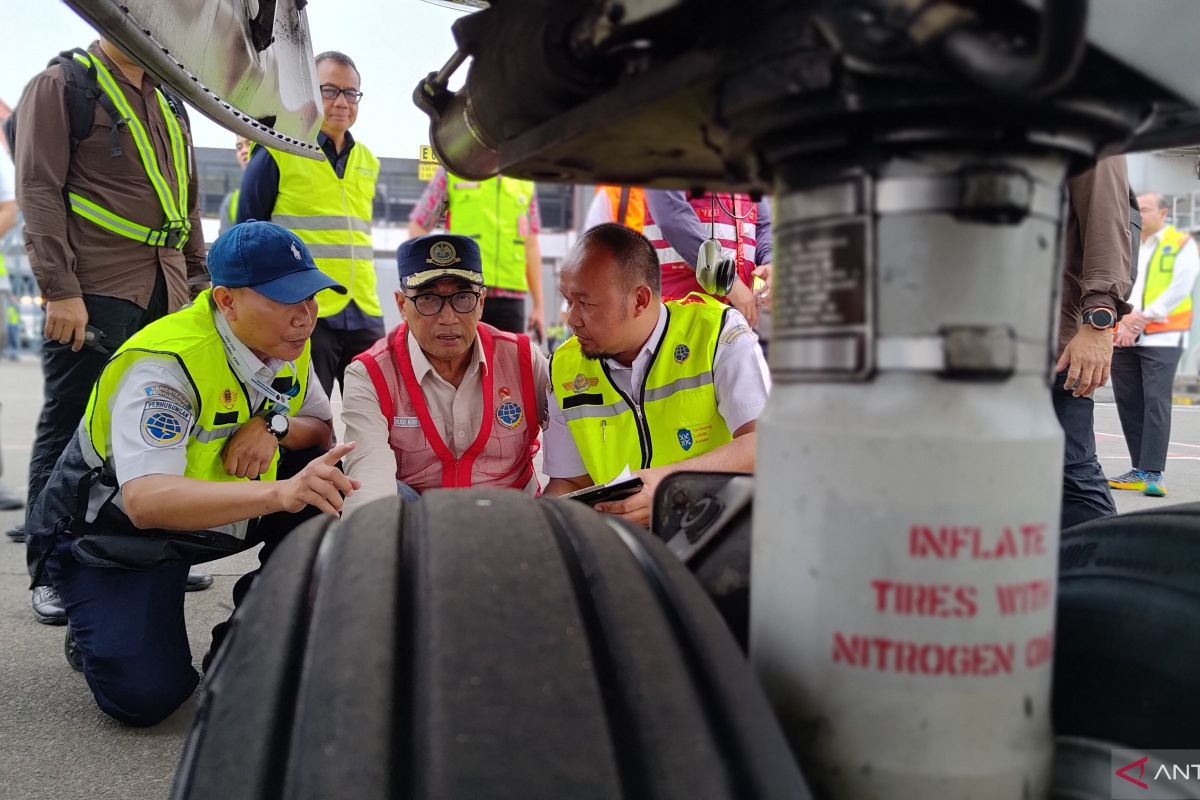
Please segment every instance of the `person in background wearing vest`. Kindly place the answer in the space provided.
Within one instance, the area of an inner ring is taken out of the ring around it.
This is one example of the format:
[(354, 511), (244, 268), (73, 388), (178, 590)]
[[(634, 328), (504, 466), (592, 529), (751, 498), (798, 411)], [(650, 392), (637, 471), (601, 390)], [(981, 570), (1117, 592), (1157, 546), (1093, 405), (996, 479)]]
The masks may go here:
[[(330, 448), (333, 434), (330, 400), (315, 382), (308, 339), (316, 323), (316, 292), (342, 288), (318, 269), (304, 244), (291, 233), (269, 222), (238, 224), (214, 243), (209, 255), (214, 287), (187, 307), (144, 328), (116, 351), (93, 388), (84, 420), (31, 511), (31, 528), (47, 547), (44, 567), (67, 607), (69, 622), (66, 652), (70, 665), (83, 673), (100, 709), (118, 720), (137, 727), (158, 724), (188, 698), (197, 684), (182, 611), (187, 564), (222, 557), (265, 541), (261, 561), (296, 524), (321, 512), (336, 515), (355, 486), (334, 464), (353, 444)], [(241, 602), (254, 577), (245, 575), (234, 588), (235, 606)], [(215, 628), (211, 659), (228, 626)]]
[(765, 292), (769, 292), (770, 271), (773, 249), (770, 206), (765, 199), (757, 203), (745, 194), (708, 193), (689, 199), (688, 192), (672, 190), (647, 190), (644, 233), (655, 246), (662, 269), (663, 297), (668, 300), (681, 299), (691, 293), (703, 293), (695, 277), (697, 256), (704, 241), (714, 237), (719, 241), (726, 256), (736, 260), (738, 277), (726, 301), (740, 312), (754, 328), (758, 324), (759, 300), (753, 289), (755, 276), (766, 280)]
[(584, 231), (603, 223), (616, 222), (641, 233), (645, 224), (645, 190), (639, 187), (608, 185), (598, 185), (592, 201), (586, 214), (583, 227)]
[[(408, 232), (411, 237), (423, 236), (435, 229), (444, 210), (446, 217), (446, 231), (473, 238), (479, 246), (488, 282), (488, 300), (481, 321), (501, 330), (516, 333), (531, 332), (540, 343), (544, 335), (544, 314), (541, 258), (538, 237), (540, 222), (535, 186), (532, 182), (502, 176), (482, 181), (473, 181), (449, 174), (439, 167), (412, 212)], [(526, 296), (532, 300), (526, 313)]]
[[(96, 100), (77, 111), (93, 119), (86, 135), (76, 141), (66, 67), (57, 63), (31, 79), (15, 112), (17, 200), (24, 214), (25, 248), (46, 305), (43, 348), (43, 402), (29, 468), (28, 505), (32, 506), (83, 416), (89, 393), (110, 355), (135, 332), (187, 302), (192, 290), (208, 283), (197, 201), (199, 194), (190, 134), (182, 103), (160, 89), (140, 65), (105, 39), (71, 56), (96, 87)], [(46, 624), (65, 624), (65, 612), (52, 586), (35, 586), (32, 598), (35, 618)], [(28, 525), (8, 533), (16, 541), (30, 535), (26, 554), (31, 574), (42, 555), (35, 544), (50, 532), (31, 530)], [(203, 589), (212, 584), (212, 577), (198, 572), (191, 579), (191, 589)]]
[[(230, 191), (222, 200), (218, 214), (219, 228), (218, 235), (223, 234), (237, 222), (237, 210), (240, 193), (240, 181), (239, 186)], [(235, 155), (240, 169), (244, 171), (249, 162), (253, 144), (248, 138), (238, 135), (235, 139)]]
[[(0, 312), (4, 314), (5, 342), (6, 356), (12, 361), (16, 361), (20, 335), (19, 326), (19, 314), (14, 291), (5, 261), (4, 253), (0, 250)], [(5, 153), (0, 153), (0, 241), (16, 225), (18, 213), (15, 197), (14, 178), (11, 162), (6, 158)], [(16, 510), (25, 506), (25, 501), (0, 482), (0, 510)], [(3, 475), (3, 464), (0, 458), (0, 475)]]
[(629, 472), (643, 479), (643, 489), (626, 500), (598, 504), (595, 508), (647, 526), (655, 488), (666, 475), (678, 470), (753, 472), (755, 463), (755, 426), (770, 389), (770, 377), (754, 333), (741, 313), (704, 295), (691, 295), (681, 302), (661, 300), (661, 272), (653, 243), (625, 226), (609, 222), (585, 232), (566, 255), (561, 272), (561, 290), (569, 305), (568, 321), (575, 334), (556, 351), (551, 364), (551, 393), (543, 470), (550, 479), (545, 493), (553, 496), (611, 481)]
[(1192, 321), (1192, 290), (1200, 270), (1200, 257), (1193, 239), (1166, 222), (1170, 208), (1160, 194), (1148, 193), (1137, 196), (1142, 222), (1138, 272), (1130, 298), (1134, 310), (1122, 319), (1115, 335), (1112, 371), (1114, 397), (1133, 468), (1108, 482), (1115, 489), (1140, 490), (1146, 495), (1162, 497), (1167, 494), (1164, 472), (1170, 432), (1174, 376)]
[(362, 485), (345, 506), (346, 513), (376, 498), (398, 495), (409, 501), (430, 488), (482, 487), (511, 488), (534, 494), (540, 489), (532, 461), (546, 417), (548, 370), (546, 358), (525, 335), (503, 332), (481, 321), (487, 275), (475, 240), (461, 235), (435, 235), (406, 240), (397, 251), (401, 290), (395, 296), (405, 322), (363, 354), (347, 369), (342, 417), (348, 437), (359, 445), (346, 459), (346, 473)]
[(1130, 198), (1125, 157), (1121, 155), (1102, 159), (1093, 168), (1071, 179), (1068, 184), (1068, 214), (1064, 238), (1063, 272), (1059, 322), (1058, 355), (1051, 392), (1053, 407), (1064, 434), (1064, 469), (1060, 520), (1062, 529), (1117, 513), (1105, 475), (1096, 455), (1093, 391), (1108, 381), (1113, 355), (1113, 326), (1131, 307), (1126, 301), (1131, 287), (1131, 265), (1136, 234), (1131, 235)]
[(379, 162), (365, 145), (355, 140), (350, 131), (358, 116), (361, 78), (353, 61), (343, 53), (327, 50), (316, 57), (317, 77), (324, 108), (324, 120), (317, 140), (326, 158), (323, 162), (262, 147), (254, 147), (240, 187), (237, 221), (270, 220), (294, 232), (307, 244), (321, 270), (349, 290), (348, 296), (325, 292), (318, 297), (319, 319), (312, 340), (314, 366), (326, 393), (332, 394), (334, 383), (343, 384), (345, 369), (352, 359), (384, 334), (382, 311), (377, 294), (371, 228)]

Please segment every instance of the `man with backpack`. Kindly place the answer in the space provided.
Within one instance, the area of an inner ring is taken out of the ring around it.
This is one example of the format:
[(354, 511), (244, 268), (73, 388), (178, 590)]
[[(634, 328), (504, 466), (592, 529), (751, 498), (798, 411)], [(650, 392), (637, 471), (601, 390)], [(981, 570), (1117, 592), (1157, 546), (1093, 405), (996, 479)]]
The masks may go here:
[[(45, 303), (43, 359), (44, 398), (29, 469), (28, 505), (32, 507), (82, 417), (92, 387), (109, 357), (126, 339), (151, 322), (183, 306), (190, 297), (189, 287), (208, 283), (198, 208), (198, 190), (188, 120), (182, 101), (156, 85), (139, 64), (108, 40), (102, 39), (86, 49), (64, 52), (31, 80), (5, 132), (12, 138), (17, 177), (17, 199), (25, 218), (25, 246)], [(65, 610), (51, 586), (34, 586), (34, 617), (46, 624), (65, 624)], [(32, 576), (44, 555), (35, 543), (47, 537), (30, 536), (27, 555)], [(212, 577), (201, 574), (189, 579), (193, 588), (206, 588)]]

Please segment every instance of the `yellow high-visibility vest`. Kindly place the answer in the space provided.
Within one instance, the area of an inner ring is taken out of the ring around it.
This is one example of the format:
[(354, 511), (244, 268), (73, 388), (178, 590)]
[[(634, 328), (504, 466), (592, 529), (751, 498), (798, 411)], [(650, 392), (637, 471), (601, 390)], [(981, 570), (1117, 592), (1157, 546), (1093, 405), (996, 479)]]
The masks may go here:
[(74, 58), (87, 68), (95, 70), (98, 85), (124, 118), (123, 122), (133, 138), (146, 174), (161, 206), (165, 220), (159, 227), (153, 227), (125, 218), (72, 190), (67, 190), (67, 202), (72, 211), (96, 225), (117, 235), (149, 245), (182, 249), (190, 233), (190, 222), (188, 218), (188, 157), (186, 143), (174, 112), (161, 90), (155, 88), (155, 94), (168, 131), (171, 147), (171, 159), (176, 179), (177, 193), (172, 193), (170, 184), (159, 168), (153, 144), (142, 122), (138, 119), (112, 75), (95, 55), (75, 53)]
[(529, 205), (533, 197), (534, 186), (533, 182), (504, 177), (473, 181), (447, 173), (447, 196), (449, 207), (449, 229), (452, 233), (472, 237), (480, 247), (485, 285), (489, 287), (522, 292), (528, 291), (525, 244), (529, 232)]
[[(1191, 237), (1173, 226), (1166, 226), (1161, 232), (1158, 244), (1147, 266), (1142, 305), (1143, 310), (1157, 299), (1171, 284), (1174, 274), (1174, 265), (1180, 251), (1190, 241)], [(1166, 321), (1149, 323), (1145, 329), (1145, 334), (1151, 334), (1170, 331), (1189, 331), (1192, 324), (1192, 299), (1190, 291), (1182, 301), (1170, 312)]]
[(324, 289), (317, 296), (319, 317), (326, 317), (341, 312), (352, 299), (367, 316), (383, 316), (377, 294), (371, 230), (373, 200), (380, 167), (378, 159), (361, 143), (355, 142), (349, 154), (343, 177), (339, 178), (328, 163), (266, 148), (280, 170), (279, 184), (271, 221), (294, 232), (308, 247), (319, 269), (347, 289), (346, 295)]
[(665, 330), (640, 387), (634, 386), (632, 397), (619, 390), (610, 379), (603, 359), (586, 359), (575, 336), (556, 349), (551, 362), (552, 388), (589, 476), (596, 484), (607, 483), (627, 466), (632, 470), (676, 463), (708, 452), (733, 440), (732, 433), (719, 413), (712, 373), (716, 349), (728, 307), (709, 297), (693, 294), (681, 301), (665, 302), (669, 316)]

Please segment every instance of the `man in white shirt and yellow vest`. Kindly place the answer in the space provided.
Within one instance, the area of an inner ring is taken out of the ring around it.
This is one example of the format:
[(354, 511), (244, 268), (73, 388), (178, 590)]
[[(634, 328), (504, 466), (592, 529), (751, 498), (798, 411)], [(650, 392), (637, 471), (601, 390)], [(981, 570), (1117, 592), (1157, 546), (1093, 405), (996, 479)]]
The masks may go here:
[(384, 334), (382, 312), (377, 294), (371, 228), (379, 162), (363, 143), (356, 141), (349, 131), (356, 121), (361, 97), (361, 79), (353, 61), (343, 53), (327, 50), (316, 57), (317, 77), (324, 108), (324, 119), (318, 141), (326, 160), (319, 161), (258, 146), (254, 147), (238, 194), (237, 221), (270, 220), (294, 232), (308, 247), (320, 269), (348, 290), (347, 295), (324, 292), (318, 297), (319, 319), (312, 338), (312, 359), (325, 393), (332, 394), (334, 382), (341, 383), (347, 364)]
[(428, 489), (478, 487), (509, 488), (535, 494), (539, 487), (532, 460), (546, 419), (548, 372), (547, 360), (526, 335), (505, 332), (481, 322), (487, 275), (474, 239), (447, 234), (421, 237), (403, 242), (397, 254), (401, 288), (395, 298), (405, 322), (361, 355), (347, 369), (342, 415), (347, 437), (360, 445), (346, 460), (347, 474), (362, 485), (345, 507), (347, 513), (373, 499), (398, 495), (409, 501)]
[(557, 495), (613, 480), (627, 471), (643, 479), (644, 488), (628, 499), (598, 504), (595, 508), (643, 525), (648, 523), (654, 490), (665, 476), (679, 470), (753, 472), (755, 461), (755, 427), (770, 388), (770, 377), (754, 333), (740, 312), (705, 296), (691, 295), (681, 301), (662, 302), (661, 272), (654, 246), (645, 236), (612, 222), (588, 230), (573, 246), (563, 263), (560, 287), (568, 305), (567, 322), (575, 334), (553, 354), (544, 471), (550, 478), (546, 494)]
[(1174, 377), (1192, 322), (1192, 293), (1200, 268), (1196, 243), (1189, 235), (1166, 223), (1171, 209), (1161, 194), (1148, 193), (1137, 196), (1142, 219), (1138, 272), (1129, 301), (1134, 310), (1122, 318), (1115, 335), (1111, 372), (1114, 396), (1133, 469), (1108, 481), (1114, 489), (1139, 490), (1150, 496), (1166, 496), (1167, 488), (1163, 477), (1169, 441)]
[[(226, 556), (263, 542), (262, 561), (293, 526), (319, 512), (337, 514), (355, 486), (334, 465), (353, 445), (333, 447), (330, 403), (315, 379), (308, 340), (316, 320), (315, 294), (342, 288), (318, 270), (302, 241), (271, 222), (238, 224), (215, 242), (208, 255), (213, 285), (192, 304), (147, 326), (124, 343), (107, 363), (91, 394), (84, 417), (31, 511), (29, 533), (39, 538), (44, 554), (35, 581), (45, 569), (66, 607), (69, 625), (66, 649), (69, 664), (83, 673), (100, 709), (127, 725), (150, 726), (166, 718), (191, 694), (197, 683), (184, 621), (183, 602), (188, 565)], [(233, 589), (235, 605), (246, 595), (254, 575), (247, 575)], [(227, 628), (214, 629), (214, 651)]]

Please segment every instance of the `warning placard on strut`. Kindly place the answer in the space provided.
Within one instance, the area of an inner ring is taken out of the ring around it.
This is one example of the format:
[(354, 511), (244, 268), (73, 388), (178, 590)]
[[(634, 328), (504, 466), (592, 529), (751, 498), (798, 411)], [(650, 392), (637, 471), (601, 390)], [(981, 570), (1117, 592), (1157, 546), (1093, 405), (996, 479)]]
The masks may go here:
[(809, 221), (781, 219), (777, 224), (775, 285), (773, 291), (772, 372), (785, 380), (861, 379), (869, 376), (872, 365), (872, 292), (872, 257), (869, 215), (849, 214)]

